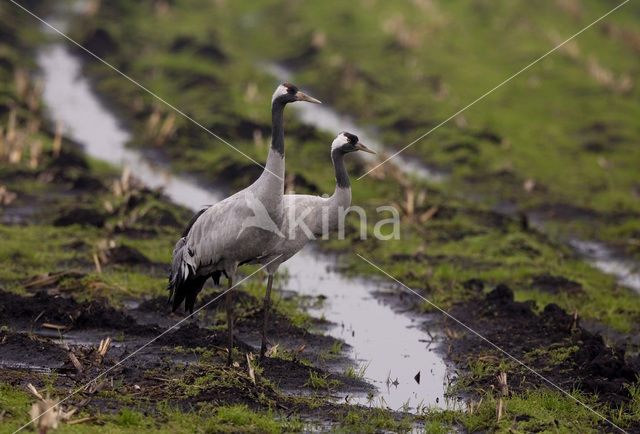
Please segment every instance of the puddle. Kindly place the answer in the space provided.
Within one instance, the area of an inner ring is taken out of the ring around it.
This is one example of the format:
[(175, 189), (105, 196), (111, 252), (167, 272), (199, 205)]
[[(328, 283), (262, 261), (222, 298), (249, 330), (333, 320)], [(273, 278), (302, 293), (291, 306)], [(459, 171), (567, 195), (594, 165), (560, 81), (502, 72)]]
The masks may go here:
[[(288, 288), (302, 294), (325, 294), (329, 299), (318, 313), (338, 325), (328, 330), (331, 335), (346, 340), (358, 365), (367, 367), (364, 375), (378, 387), (380, 393), (371, 403), (398, 408), (408, 402), (413, 407), (419, 404), (426, 406), (442, 406), (446, 371), (445, 361), (437, 355), (433, 343), (429, 349), (424, 341), (430, 338), (408, 314), (397, 313), (371, 295), (379, 286), (369, 281), (348, 279), (330, 270), (337, 262), (333, 256), (315, 254), (307, 249), (285, 264), (290, 274)], [(37, 60), (45, 82), (43, 98), (52, 119), (60, 119), (65, 125), (67, 135), (84, 146), (90, 156), (106, 161), (118, 167), (131, 166), (136, 177), (151, 187), (161, 187), (174, 202), (196, 210), (205, 204), (211, 204), (221, 199), (221, 195), (214, 190), (205, 189), (194, 181), (173, 175), (163, 167), (152, 163), (141, 153), (124, 147), (131, 137), (129, 133), (94, 92), (88, 79), (82, 76), (82, 62), (62, 42), (53, 42), (37, 53)], [(328, 110), (324, 117), (326, 124), (338, 122), (343, 130), (351, 126)], [(427, 168), (411, 165), (424, 176), (435, 177)], [(361, 137), (377, 149), (382, 149), (374, 141)], [(387, 387), (387, 378), (392, 382), (397, 378), (398, 384)], [(413, 378), (421, 371), (420, 385)]]
[(604, 244), (596, 241), (571, 240), (569, 244), (584, 257), (585, 257), (599, 269), (607, 273), (615, 276), (620, 284), (630, 288), (640, 293), (640, 266), (630, 261), (618, 258), (614, 252)]
[[(309, 309), (310, 313), (318, 317), (323, 317), (335, 324), (326, 331), (329, 335), (343, 340), (352, 347), (351, 353), (357, 364), (364, 372), (364, 376), (378, 388), (379, 393), (374, 400), (374, 404), (388, 406), (396, 410), (408, 402), (414, 409), (418, 404), (428, 405), (443, 404), (447, 381), (447, 370), (441, 356), (436, 350), (437, 343), (430, 341), (438, 338), (438, 333), (431, 332), (431, 337), (422, 327), (424, 320), (405, 313), (400, 315), (379, 299), (372, 295), (372, 288), (380, 288), (380, 284), (369, 280), (346, 277), (333, 270), (338, 258), (316, 253), (310, 245), (283, 265), (288, 271), (290, 276), (286, 287), (295, 289), (298, 293), (315, 297), (326, 296), (321, 307)], [(367, 397), (357, 397), (349, 401), (364, 404), (368, 404)], [(420, 372), (420, 384), (413, 379)]]
[(193, 181), (175, 176), (164, 167), (151, 161), (139, 152), (125, 148), (126, 143), (131, 139), (131, 135), (94, 93), (88, 79), (82, 76), (81, 62), (63, 43), (53, 43), (37, 53), (37, 61), (43, 74), (44, 84), (43, 98), (49, 110), (51, 119), (61, 120), (65, 128), (65, 134), (83, 145), (85, 150), (90, 156), (110, 163), (118, 167), (131, 167), (134, 175), (152, 188), (163, 188), (164, 192), (176, 203), (194, 209), (217, 202), (223, 197), (220, 193), (204, 188)]
[[(592, 240), (588, 241), (573, 238), (568, 241), (569, 246), (574, 249), (577, 253), (588, 261), (595, 267), (605, 273), (615, 276), (619, 284), (640, 293), (640, 265), (622, 257), (604, 243)], [(529, 222), (531, 226), (544, 233), (545, 219), (538, 213), (528, 213)]]
[(13, 225), (14, 224), (22, 224), (34, 215), (39, 209), (35, 206), (30, 205), (16, 206), (10, 206), (3, 207), (0, 211), (0, 223)]
[[(63, 345), (65, 344), (77, 346), (99, 346), (101, 341), (109, 337), (113, 337), (113, 331), (88, 330), (78, 331), (73, 330), (64, 332), (59, 332), (56, 330), (41, 328), (32, 332), (37, 336), (51, 339), (55, 343)], [(127, 341), (119, 341), (116, 335), (111, 344), (111, 348), (119, 348), (124, 347), (132, 342), (131, 340)], [(144, 341), (140, 340), (140, 344), (146, 343)]]
[[(371, 129), (358, 125), (347, 116), (340, 114), (325, 104), (320, 105), (314, 104), (292, 104), (292, 110), (302, 122), (318, 129), (334, 135), (341, 131), (347, 131), (356, 134), (364, 144), (380, 153), (385, 153), (391, 155), (397, 151), (386, 146), (377, 139), (377, 135)], [(393, 164), (401, 168), (403, 172), (434, 182), (442, 181), (447, 175), (442, 171), (429, 167), (418, 159), (400, 154), (393, 158)], [(293, 72), (276, 63), (261, 63), (261, 67), (276, 78), (280, 82), (286, 82), (292, 80)], [(358, 156), (369, 163), (379, 158), (371, 154), (360, 153)], [(385, 164), (392, 164), (391, 161)]]
[(0, 360), (0, 367), (7, 369), (16, 370), (25, 370), (36, 373), (45, 374), (51, 374), (53, 369), (49, 367), (44, 366), (34, 365), (22, 362), (14, 362), (10, 361)]

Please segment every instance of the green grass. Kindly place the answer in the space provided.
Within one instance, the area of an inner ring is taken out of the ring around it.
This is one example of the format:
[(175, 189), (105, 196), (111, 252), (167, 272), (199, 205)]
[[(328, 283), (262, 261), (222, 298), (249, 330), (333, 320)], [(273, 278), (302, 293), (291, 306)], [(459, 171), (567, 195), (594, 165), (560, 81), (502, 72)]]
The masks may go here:
[(343, 341), (336, 340), (332, 345), (332, 346), (329, 351), (332, 355), (338, 355), (342, 352), (342, 348), (344, 343)]
[(383, 410), (375, 409), (369, 412), (365, 412), (358, 409), (352, 409), (346, 415), (340, 423), (340, 427), (335, 430), (338, 432), (352, 432), (371, 433), (384, 431), (399, 432), (409, 432), (412, 428), (412, 422), (410, 417), (406, 417), (398, 420), (393, 416)]
[[(98, 251), (98, 244), (106, 235), (104, 229), (76, 225), (65, 227), (57, 227), (45, 225), (9, 226), (0, 226), (0, 236), (3, 241), (0, 245), (0, 284), (7, 290), (20, 293), (25, 293), (25, 279), (42, 274), (58, 272), (70, 269), (78, 269), (90, 274), (81, 279), (65, 279), (58, 283), (63, 289), (65, 286), (74, 288), (74, 296), (80, 300), (86, 299), (96, 296), (109, 298), (117, 304), (127, 298), (165, 295), (166, 277), (156, 277), (141, 269), (116, 267), (103, 265), (102, 274), (97, 273), (93, 264), (92, 254)], [(164, 231), (162, 236), (145, 240), (125, 241), (131, 246), (137, 248), (144, 254), (157, 250), (158, 245), (169, 246), (175, 235), (174, 231)], [(89, 246), (88, 250), (75, 250), (68, 247), (71, 242), (80, 240)], [(116, 243), (120, 244), (124, 237), (116, 237)], [(163, 253), (171, 250), (164, 248)], [(163, 257), (165, 264), (169, 260)]]
[[(95, 421), (70, 426), (61, 421), (57, 433), (97, 433), (101, 432), (120, 433), (155, 432), (160, 428), (165, 431), (185, 433), (189, 432), (206, 433), (235, 432), (267, 432), (271, 433), (290, 432), (300, 432), (305, 426), (298, 418), (288, 419), (271, 412), (257, 412), (250, 409), (245, 405), (226, 405), (220, 406), (208, 405), (197, 411), (183, 411), (167, 404), (160, 403), (153, 415), (146, 411), (123, 407), (113, 414), (98, 415)], [(0, 384), (0, 408), (6, 412), (3, 422), (0, 427), (0, 433), (10, 433), (29, 420), (28, 412), (34, 400), (30, 394), (17, 388)], [(87, 413), (81, 412), (73, 416), (71, 420), (87, 417)]]
[[(540, 391), (528, 392), (521, 396), (509, 398), (506, 402), (509, 415), (498, 424), (502, 429), (506, 429), (515, 419), (519, 415), (526, 415), (532, 418), (528, 421), (518, 423), (518, 428), (525, 431), (542, 430), (553, 430), (555, 425), (560, 432), (570, 431), (575, 428), (573, 421), (578, 421), (580, 427), (587, 431), (598, 432), (601, 419), (589, 410), (557, 392)], [(588, 401), (588, 397), (573, 390), (572, 394), (580, 400), (588, 404), (595, 405)]]
[[(59, 262), (74, 258), (75, 254), (67, 251), (62, 247), (74, 238), (76, 233), (73, 228), (63, 228), (47, 227), (32, 225), (33, 226), (17, 227), (0, 226), (0, 236), (3, 241), (0, 245), (0, 275), (9, 287), (8, 289), (13, 289), (19, 286), (25, 277), (55, 270)], [(87, 233), (89, 240), (94, 240), (97, 234), (91, 228)], [(37, 245), (41, 248), (35, 249), (29, 247)]]
[(366, 379), (366, 370), (368, 369), (369, 363), (358, 366), (350, 365), (346, 367), (344, 373), (345, 377), (357, 379)]
[(222, 407), (217, 409), (213, 418), (207, 424), (206, 432), (216, 432), (235, 431), (239, 428), (248, 432), (267, 432), (274, 433), (281, 432), (284, 427), (290, 428), (294, 428), (293, 431), (298, 431), (301, 427), (294, 423), (290, 427), (288, 423), (284, 424), (266, 415), (259, 415), (252, 412), (245, 406), (232, 406), (228, 407)]
[(557, 344), (553, 344), (549, 349), (537, 348), (525, 354), (524, 355), (524, 359), (529, 360), (541, 359), (549, 362), (549, 367), (556, 365), (561, 364), (570, 359), (573, 354), (580, 348), (576, 345), (568, 346), (559, 343)]
[[(473, 399), (465, 411), (426, 409), (423, 412), (426, 423), (434, 426), (435, 432), (448, 432), (452, 426), (458, 426), (469, 432), (481, 431), (504, 432), (573, 432), (578, 426), (581, 432), (600, 432), (604, 429), (613, 429), (610, 425), (593, 412), (562, 393), (545, 389), (533, 389), (517, 394), (512, 394), (503, 399), (503, 415), (498, 422), (497, 417), (498, 398), (490, 391), (481, 394), (481, 399)], [(572, 389), (571, 395), (620, 426), (627, 427), (630, 422), (638, 420), (632, 409), (626, 408), (617, 409), (604, 407), (598, 404), (588, 395)]]
[[(115, 246), (124, 245), (134, 248), (156, 264), (169, 263), (174, 242), (179, 233), (179, 227), (156, 224), (164, 216), (171, 216), (177, 222), (186, 221), (191, 214), (184, 209), (162, 201), (152, 194), (131, 193), (137, 197), (137, 205), (129, 208), (124, 197), (119, 197), (110, 191), (100, 191), (90, 194), (66, 194), (66, 187), (43, 182), (39, 177), (47, 165), (54, 161), (49, 155), (43, 155), (37, 169), (28, 168), (26, 156), (17, 164), (0, 164), (0, 178), (9, 191), (15, 192), (18, 196), (12, 205), (33, 207), (33, 223), (25, 225), (0, 225), (0, 288), (17, 293), (26, 293), (26, 280), (42, 274), (73, 270), (77, 270), (87, 274), (81, 278), (63, 278), (57, 285), (64, 291), (72, 291), (77, 300), (84, 300), (94, 297), (106, 298), (117, 305), (127, 298), (140, 298), (165, 295), (166, 279), (164, 275), (150, 274), (148, 269), (102, 263), (102, 274), (95, 268), (93, 256), (106, 248), (108, 239)], [(63, 212), (74, 209), (79, 206), (107, 216), (105, 227), (95, 227), (88, 225), (54, 226), (54, 220)], [(65, 171), (65, 176), (72, 180), (80, 176), (94, 176), (105, 185), (111, 185), (117, 174), (114, 169), (94, 160), (88, 159), (89, 169), (72, 168)], [(139, 237), (111, 230), (121, 221), (125, 222), (127, 229), (140, 230), (153, 229), (153, 236)], [(111, 214), (104, 207), (104, 202), (110, 202), (114, 210)], [(47, 138), (46, 146), (50, 146), (51, 140)]]
[(152, 423), (149, 418), (145, 418), (142, 414), (136, 411), (126, 408), (122, 408), (119, 413), (115, 415), (114, 422), (118, 425), (125, 427), (133, 427), (148, 428)]
[(309, 370), (309, 380), (305, 384), (305, 386), (310, 387), (317, 390), (325, 390), (329, 392), (333, 389), (337, 388), (340, 384), (340, 381), (336, 379), (329, 379), (329, 374), (324, 375), (319, 373), (314, 370)]
[(630, 386), (629, 390), (632, 398), (629, 405), (629, 410), (635, 419), (640, 419), (640, 378), (637, 378), (636, 383)]

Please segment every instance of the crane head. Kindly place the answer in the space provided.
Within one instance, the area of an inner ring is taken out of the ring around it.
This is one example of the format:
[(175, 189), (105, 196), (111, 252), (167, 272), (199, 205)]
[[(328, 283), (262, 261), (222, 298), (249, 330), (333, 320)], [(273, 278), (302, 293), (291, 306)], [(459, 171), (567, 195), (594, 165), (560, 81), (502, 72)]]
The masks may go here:
[(295, 85), (288, 83), (283, 83), (277, 87), (273, 95), (272, 100), (272, 104), (277, 101), (285, 104), (298, 101), (303, 101), (320, 104), (322, 102), (300, 91)]
[(363, 144), (359, 142), (359, 140), (357, 136), (348, 132), (341, 132), (334, 140), (332, 143), (332, 151), (337, 149), (344, 153), (348, 153), (358, 151), (363, 151), (369, 153), (375, 154), (376, 152), (367, 147)]

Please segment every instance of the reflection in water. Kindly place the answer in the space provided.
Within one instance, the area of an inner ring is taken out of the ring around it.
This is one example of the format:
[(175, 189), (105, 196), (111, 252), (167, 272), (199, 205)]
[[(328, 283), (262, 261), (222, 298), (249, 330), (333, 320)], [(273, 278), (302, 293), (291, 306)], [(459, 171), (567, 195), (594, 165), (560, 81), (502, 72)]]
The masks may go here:
[[(428, 334), (421, 328), (423, 319), (406, 314), (398, 314), (372, 295), (372, 280), (350, 279), (332, 270), (338, 259), (316, 254), (308, 247), (284, 264), (290, 273), (289, 286), (296, 291), (316, 297), (322, 295), (326, 297), (321, 307), (311, 310), (312, 315), (322, 316), (335, 324), (327, 331), (330, 335), (343, 340), (353, 347), (353, 354), (359, 366), (366, 367), (364, 376), (374, 382), (386, 404), (395, 409), (400, 408), (408, 399), (412, 408), (422, 402), (426, 405), (438, 403), (443, 404), (443, 397), (447, 379), (447, 369), (442, 357), (435, 350), (437, 333)], [(419, 385), (413, 378), (420, 371), (421, 379)], [(390, 385), (396, 378), (398, 385)], [(365, 403), (365, 399), (358, 399), (359, 403)]]
[[(15, 362), (3, 360), (0, 360), (0, 367), (12, 370), (24, 370), (29, 371), (34, 373), (47, 374), (51, 374), (53, 370), (51, 367), (36, 365), (17, 361)], [(56, 366), (56, 368), (62, 367), (60, 363), (60, 366)]]

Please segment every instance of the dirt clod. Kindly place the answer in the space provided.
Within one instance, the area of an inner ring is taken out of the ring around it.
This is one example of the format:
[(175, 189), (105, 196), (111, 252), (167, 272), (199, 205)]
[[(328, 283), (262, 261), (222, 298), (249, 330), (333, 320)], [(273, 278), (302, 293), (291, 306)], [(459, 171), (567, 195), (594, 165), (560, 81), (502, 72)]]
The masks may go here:
[(69, 226), (75, 224), (95, 226), (100, 227), (104, 226), (106, 220), (104, 215), (94, 209), (86, 208), (74, 208), (76, 209), (71, 209), (64, 212), (57, 218), (53, 222), (54, 226), (60, 226), (58, 227)]
[[(630, 400), (628, 385), (632, 384), (640, 372), (640, 364), (636, 358), (628, 357), (623, 348), (612, 348), (606, 345), (601, 335), (593, 333), (581, 327), (578, 320), (555, 304), (550, 304), (538, 315), (533, 312), (533, 303), (514, 301), (512, 289), (501, 283), (492, 291), (468, 304), (455, 306), (450, 310), (453, 316), (464, 320), (466, 324), (496, 345), (520, 360), (524, 360), (534, 369), (559, 386), (568, 389), (576, 386), (585, 391), (596, 393), (602, 402), (617, 404)], [(499, 359), (506, 358), (491, 346), (468, 334), (465, 338), (452, 340), (451, 349), (453, 359), (458, 361), (485, 358), (489, 354), (495, 354)], [(511, 389), (516, 392), (530, 387), (532, 383), (538, 386), (545, 386), (544, 381), (514, 367), (513, 372), (509, 372)], [(576, 283), (563, 278), (551, 278), (547, 276), (536, 281), (546, 283), (550, 281), (563, 286), (571, 286)], [(494, 376), (488, 375), (479, 380), (480, 384), (493, 384)], [(462, 334), (467, 332), (452, 322), (448, 326), (457, 327)]]
[(31, 297), (25, 297), (8, 292), (0, 291), (0, 296), (4, 302), (0, 306), (0, 323), (30, 329), (34, 322), (38, 325), (45, 323), (57, 324), (71, 328), (112, 329), (136, 335), (143, 335), (155, 332), (157, 328), (150, 326), (140, 325), (130, 316), (109, 306), (103, 301), (78, 302), (70, 298), (49, 295), (41, 290)]
[(136, 265), (145, 264), (151, 264), (150, 260), (136, 249), (126, 245), (122, 245), (107, 249), (104, 253), (108, 263), (115, 264), (132, 264)]
[(582, 287), (579, 283), (570, 280), (562, 276), (555, 276), (547, 274), (541, 274), (533, 277), (532, 286), (540, 291), (555, 294), (565, 292), (571, 295), (576, 295), (579, 293), (583, 292)]

